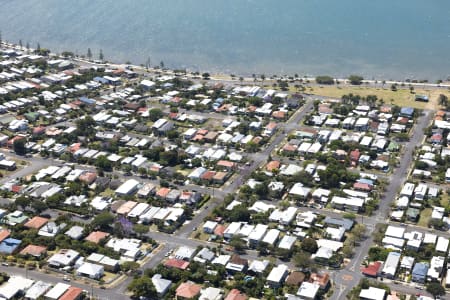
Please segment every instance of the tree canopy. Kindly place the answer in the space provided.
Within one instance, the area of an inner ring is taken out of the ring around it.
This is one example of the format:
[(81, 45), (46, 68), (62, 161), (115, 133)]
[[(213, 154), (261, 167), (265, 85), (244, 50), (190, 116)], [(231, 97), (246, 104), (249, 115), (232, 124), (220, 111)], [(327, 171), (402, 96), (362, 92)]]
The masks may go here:
[(348, 79), (352, 85), (361, 85), (363, 80), (363, 77), (359, 75), (350, 75), (348, 78)]
[(151, 299), (155, 299), (157, 295), (156, 290), (152, 282), (151, 278), (150, 278), (146, 276), (142, 276), (134, 279), (133, 280), (128, 287), (128, 290), (132, 292), (135, 297), (146, 297)]

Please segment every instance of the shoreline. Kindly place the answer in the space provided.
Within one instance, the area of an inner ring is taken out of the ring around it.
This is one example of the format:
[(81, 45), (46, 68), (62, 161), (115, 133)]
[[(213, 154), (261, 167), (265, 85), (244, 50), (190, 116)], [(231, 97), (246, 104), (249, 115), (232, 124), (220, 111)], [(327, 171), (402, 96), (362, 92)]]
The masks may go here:
[[(255, 74), (255, 77), (237, 73), (237, 74), (221, 72), (210, 73), (206, 71), (195, 71), (188, 69), (183, 69), (186, 73), (191, 75), (195, 74), (202, 79), (202, 73), (209, 73), (210, 75), (209, 80), (218, 81), (241, 82), (240, 78), (243, 78), (242, 82), (254, 84), (258, 82), (264, 82), (265, 84), (280, 81), (278, 80), (287, 81), (308, 81), (311, 83), (315, 83), (315, 77), (309, 76), (298, 76), (296, 79), (294, 75), (282, 75), (274, 74), (270, 77), (266, 76), (264, 80), (260, 79), (262, 74)], [(83, 63), (90, 64), (96, 66), (102, 66), (116, 68), (129, 68), (152, 71), (154, 72), (158, 71), (167, 74), (175, 75), (175, 71), (182, 69), (172, 68), (173, 69), (165, 68), (164, 69), (153, 67), (146, 68), (145, 66), (139, 65), (106, 61), (102, 63), (95, 60), (89, 60), (81, 56), (65, 57), (59, 53), (55, 53), (45, 47), (41, 49), (46, 49), (50, 51), (48, 55), (62, 59), (69, 59)], [(386, 85), (393, 85), (421, 87), (425, 88), (429, 87), (436, 88), (450, 89), (450, 77), (444, 80), (440, 83), (432, 83), (425, 79), (426, 82), (415, 82), (403, 80), (369, 79), (363, 79), (360, 87), (369, 87), (370, 84), (378, 84), (382, 82)], [(32, 48), (27, 49), (23, 46), (5, 41), (1, 41), (0, 46), (11, 48), (15, 50), (34, 52), (37, 50)], [(337, 82), (341, 84), (348, 84), (349, 80), (346, 78), (341, 78), (330, 76), (334, 79), (335, 83), (330, 85), (316, 84), (319, 86), (336, 86)], [(324, 75), (315, 75), (319, 77)], [(235, 75), (232, 78), (231, 74)]]

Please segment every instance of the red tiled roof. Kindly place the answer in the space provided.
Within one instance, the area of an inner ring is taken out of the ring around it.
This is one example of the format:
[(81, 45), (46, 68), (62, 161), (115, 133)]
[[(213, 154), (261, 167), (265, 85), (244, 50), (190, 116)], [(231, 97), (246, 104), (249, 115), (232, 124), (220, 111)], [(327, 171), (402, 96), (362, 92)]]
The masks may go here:
[(156, 196), (163, 198), (167, 197), (168, 193), (169, 195), (170, 189), (168, 188), (163, 187), (161, 188), (157, 191)]
[(18, 185), (14, 185), (11, 187), (11, 191), (15, 193), (19, 193), (22, 189), (22, 186)]
[(360, 153), (359, 149), (356, 149), (350, 152), (350, 160), (354, 161), (358, 161), (360, 157)]
[(170, 267), (179, 269), (184, 270), (188, 267), (190, 263), (186, 261), (178, 259), (168, 259), (164, 264), (165, 267)]
[(79, 298), (83, 291), (82, 289), (77, 287), (72, 286), (68, 288), (68, 290), (58, 299), (61, 300), (72, 300), (79, 299)]
[(362, 268), (361, 270), (364, 275), (373, 277), (377, 277), (379, 271), (381, 267), (381, 262), (377, 262), (379, 261), (369, 264), (366, 268)]
[(176, 296), (179, 297), (187, 298), (188, 299), (196, 297), (200, 292), (201, 290), (201, 286), (193, 283), (191, 282), (187, 282), (180, 284), (180, 285), (176, 290)]
[(230, 161), (225, 160), (221, 160), (217, 162), (217, 166), (222, 167), (230, 168), (234, 168), (236, 165), (235, 163)]
[(246, 300), (248, 299), (247, 295), (243, 293), (237, 289), (232, 289), (228, 294), (225, 300)]
[(214, 230), (214, 234), (218, 236), (223, 236), (223, 234), (226, 228), (224, 225), (219, 224), (219, 226), (218, 224)]
[(212, 179), (216, 173), (217, 172), (211, 171), (207, 171), (205, 172), (201, 175), (201, 179), (204, 180), (212, 180)]
[(86, 183), (86, 184), (90, 184), (96, 180), (97, 178), (97, 174), (94, 172), (85, 172), (85, 173), (80, 175), (79, 178), (79, 180)]
[(35, 216), (30, 220), (23, 225), (28, 228), (39, 229), (46, 224), (49, 220), (49, 219), (37, 216)]
[(280, 165), (280, 162), (278, 161), (273, 161), (269, 162), (266, 166), (266, 170), (268, 171), (271, 171), (279, 169)]
[(353, 186), (354, 189), (362, 190), (367, 191), (371, 191), (372, 189), (371, 185), (370, 185), (366, 183), (355, 182)]
[(41, 256), (47, 249), (46, 247), (42, 246), (34, 245), (30, 244), (22, 250), (20, 252), (21, 255), (31, 255), (37, 257)]
[(10, 236), (10, 231), (6, 229), (2, 229), (0, 232), (0, 242), (1, 242)]
[(87, 241), (93, 242), (93, 243), (97, 244), (102, 240), (109, 236), (109, 233), (104, 232), (100, 231), (93, 231), (95, 232), (91, 232), (85, 239)]

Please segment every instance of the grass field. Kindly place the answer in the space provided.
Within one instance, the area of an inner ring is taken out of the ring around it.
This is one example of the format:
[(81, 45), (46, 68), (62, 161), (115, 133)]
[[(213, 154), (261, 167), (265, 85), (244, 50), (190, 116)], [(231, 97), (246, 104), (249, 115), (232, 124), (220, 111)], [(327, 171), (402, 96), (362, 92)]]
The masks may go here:
[(449, 204), (449, 195), (445, 192), (443, 192), (441, 198), (440, 203), (442, 207), (447, 207)]
[[(415, 88), (413, 94), (407, 89), (399, 89), (395, 92), (390, 90), (390, 88), (377, 88), (361, 86), (340, 86), (334, 85), (332, 86), (307, 87), (306, 92), (317, 95), (335, 98), (341, 98), (343, 95), (351, 93), (361, 95), (359, 96), (376, 95), (379, 99), (383, 99), (386, 104), (395, 104), (399, 106), (409, 106), (420, 109), (438, 109), (438, 98), (440, 94), (446, 94), (450, 99), (450, 91), (445, 89), (429, 89)], [(420, 102), (414, 101), (414, 94), (421, 94), (429, 96), (431, 102)]]
[(432, 209), (430, 208), (427, 208), (423, 209), (420, 215), (419, 221), (418, 221), (417, 225), (420, 226), (424, 227), (428, 227), (428, 223), (430, 219), (432, 213)]

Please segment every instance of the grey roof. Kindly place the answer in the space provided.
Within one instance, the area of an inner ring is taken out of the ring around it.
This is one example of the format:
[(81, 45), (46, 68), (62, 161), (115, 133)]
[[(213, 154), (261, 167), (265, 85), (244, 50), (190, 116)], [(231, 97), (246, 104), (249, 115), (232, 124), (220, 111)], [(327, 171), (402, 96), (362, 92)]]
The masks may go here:
[(199, 257), (209, 261), (211, 261), (213, 260), (215, 256), (214, 252), (213, 252), (207, 248), (202, 248), (197, 255), (197, 257)]
[(412, 274), (418, 276), (426, 276), (429, 268), (428, 264), (420, 262), (415, 264), (413, 269)]
[(326, 223), (324, 224), (329, 224), (333, 225), (340, 226), (344, 227), (346, 230), (347, 231), (351, 229), (353, 227), (354, 221), (349, 219), (344, 218), (340, 219), (328, 217), (326, 217), (324, 221)]

